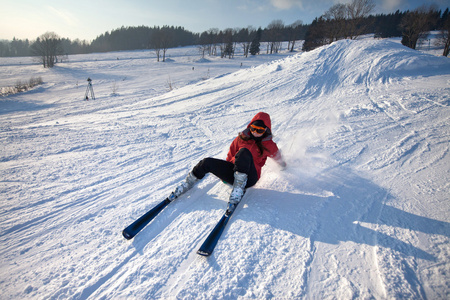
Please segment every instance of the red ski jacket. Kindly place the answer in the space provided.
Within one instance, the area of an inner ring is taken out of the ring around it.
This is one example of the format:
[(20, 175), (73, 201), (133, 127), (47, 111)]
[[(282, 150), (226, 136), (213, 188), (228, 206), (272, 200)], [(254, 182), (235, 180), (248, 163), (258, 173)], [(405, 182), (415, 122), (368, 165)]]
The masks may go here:
[(270, 116), (266, 113), (260, 112), (255, 115), (247, 126), (247, 127), (241, 134), (247, 137), (251, 137), (251, 134), (249, 128), (252, 123), (258, 120), (262, 120), (266, 126), (270, 129), (269, 134), (262, 139), (262, 144), (266, 149), (261, 155), (254, 139), (244, 140), (238, 136), (233, 141), (230, 146), (229, 152), (228, 152), (226, 160), (230, 162), (235, 163), (235, 156), (241, 148), (247, 148), (251, 152), (253, 157), (254, 163), (259, 179), (261, 174), (261, 169), (265, 164), (267, 157), (271, 157), (278, 161), (282, 161), (280, 152), (276, 144), (272, 139), (271, 128), (271, 123)]

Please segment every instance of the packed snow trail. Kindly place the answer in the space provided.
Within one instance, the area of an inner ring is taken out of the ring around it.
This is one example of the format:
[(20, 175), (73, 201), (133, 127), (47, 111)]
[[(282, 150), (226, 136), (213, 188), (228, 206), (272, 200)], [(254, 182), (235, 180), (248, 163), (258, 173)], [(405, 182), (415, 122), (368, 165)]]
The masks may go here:
[[(265, 63), (262, 56), (244, 61), (255, 66), (234, 72), (222, 61), (197, 62), (183, 55), (184, 48), (166, 65), (177, 82), (190, 84), (163, 94), (148, 82), (164, 80), (162, 64), (152, 65), (144, 58), (149, 52), (131, 52), (77, 56), (74, 60), (45, 71), (52, 81), (33, 91), (1, 99), (1, 178), (0, 245), (2, 295), (6, 298), (87, 299), (109, 298), (204, 299), (333, 299), (376, 298), (446, 299), (450, 296), (448, 270), (450, 266), (449, 239), (449, 144), (450, 64), (447, 58), (427, 55), (386, 40), (340, 41), (307, 53), (301, 53)], [(281, 171), (273, 161), (268, 161), (258, 185), (248, 190), (210, 258), (201, 258), (195, 252), (225, 210), (230, 187), (209, 176), (163, 211), (133, 241), (125, 241), (121, 235), (123, 228), (165, 197), (199, 160), (207, 156), (224, 157), (232, 140), (258, 110), (271, 114), (275, 138), (288, 162), (288, 169)], [(73, 79), (92, 76), (98, 101), (74, 101), (85, 89), (76, 87)], [(104, 98), (105, 86), (116, 80), (123, 80), (119, 95)], [(6, 73), (44, 72), (32, 65), (4, 67)], [(200, 78), (209, 70), (226, 74), (205, 80)], [(134, 56), (139, 59), (120, 60), (107, 59), (108, 55)], [(191, 73), (193, 64), (201, 73)]]

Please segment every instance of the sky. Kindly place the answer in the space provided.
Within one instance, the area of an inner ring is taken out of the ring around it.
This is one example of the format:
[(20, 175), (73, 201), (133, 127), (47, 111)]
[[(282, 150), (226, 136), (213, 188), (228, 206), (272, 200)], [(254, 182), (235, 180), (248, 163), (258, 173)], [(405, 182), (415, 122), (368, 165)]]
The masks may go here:
[[(77, 39), (91, 41), (103, 33), (125, 26), (180, 26), (194, 33), (200, 33), (212, 28), (224, 29), (229, 28), (245, 28), (249, 26), (266, 28), (273, 20), (282, 20), (286, 26), (300, 20), (305, 24), (309, 24), (336, 3), (347, 3), (351, 0), (88, 0), (13, 0), (0, 0), (0, 39), (12, 40), (12, 38), (33, 40), (45, 32), (54, 32), (61, 37), (73, 40)], [(403, 11), (412, 10), (422, 5), (435, 3), (442, 10), (450, 6), (450, 0), (373, 0), (376, 5), (373, 13), (392, 13), (398, 10)]]

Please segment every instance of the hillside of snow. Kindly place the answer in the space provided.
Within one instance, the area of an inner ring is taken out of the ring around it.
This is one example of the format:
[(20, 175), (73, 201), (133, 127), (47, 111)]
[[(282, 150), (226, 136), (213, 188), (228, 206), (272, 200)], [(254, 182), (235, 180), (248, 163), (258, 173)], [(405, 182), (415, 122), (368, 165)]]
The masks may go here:
[[(45, 83), (27, 92), (0, 98), (0, 277), (1, 299), (450, 299), (450, 228), (449, 177), (450, 59), (411, 50), (391, 41), (366, 39), (361, 41), (340, 41), (307, 53), (270, 55), (235, 59), (199, 58), (196, 48), (170, 49), (170, 61), (157, 64), (154, 53), (147, 51), (135, 51), (72, 56), (52, 69), (44, 69), (29, 58), (0, 58), (0, 86), (12, 86), (17, 81), (40, 75)], [(229, 223), (213, 254), (207, 258), (196, 255), (196, 251), (225, 210), (230, 188), (210, 174), (184, 196), (172, 203), (132, 241), (126, 241), (121, 234), (123, 228), (161, 201), (200, 159), (208, 156), (225, 158), (230, 143), (259, 110), (271, 114), (274, 137), (289, 166), (284, 170), (269, 160), (257, 185), (249, 189)], [(88, 77), (92, 78), (96, 100), (83, 101)]]

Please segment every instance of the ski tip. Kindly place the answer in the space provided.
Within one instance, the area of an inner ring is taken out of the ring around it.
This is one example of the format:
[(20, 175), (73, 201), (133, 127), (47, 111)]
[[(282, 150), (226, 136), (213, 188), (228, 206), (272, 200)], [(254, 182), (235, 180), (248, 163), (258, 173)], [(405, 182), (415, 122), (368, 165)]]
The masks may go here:
[(198, 250), (197, 253), (199, 255), (204, 256), (208, 256), (212, 253), (211, 252), (200, 250)]
[(129, 240), (133, 238), (134, 236), (130, 234), (125, 230), (123, 230), (122, 235), (123, 235), (125, 239)]

